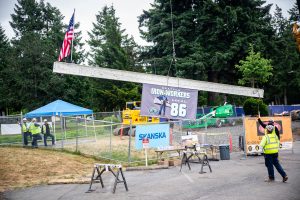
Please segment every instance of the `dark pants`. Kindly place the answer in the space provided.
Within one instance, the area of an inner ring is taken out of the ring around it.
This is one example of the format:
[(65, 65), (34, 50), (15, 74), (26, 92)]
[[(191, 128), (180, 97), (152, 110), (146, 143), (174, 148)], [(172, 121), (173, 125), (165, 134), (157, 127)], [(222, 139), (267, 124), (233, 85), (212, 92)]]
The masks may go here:
[(165, 115), (166, 105), (164, 104), (163, 103), (160, 107), (159, 113), (157, 114), (162, 115), (162, 111), (164, 116)]
[(38, 143), (37, 140), (41, 140), (42, 139), (40, 134), (32, 134), (32, 147), (38, 147)]
[(281, 176), (284, 177), (286, 176), (286, 174), (279, 162), (278, 159), (278, 153), (274, 154), (266, 154), (264, 155), (265, 159), (265, 164), (267, 168), (269, 177), (270, 179), (274, 179), (275, 178), (274, 173), (274, 167), (272, 166), (276, 166), (275, 167)]
[(31, 132), (24, 132), (23, 135), (24, 141), (24, 145), (26, 145), (27, 147), (28, 143), (28, 135), (32, 140), (32, 137)]
[(44, 145), (47, 146), (47, 138), (50, 137), (51, 137), (52, 141), (52, 145), (54, 145), (55, 141), (54, 143), (54, 135), (50, 134), (44, 134)]

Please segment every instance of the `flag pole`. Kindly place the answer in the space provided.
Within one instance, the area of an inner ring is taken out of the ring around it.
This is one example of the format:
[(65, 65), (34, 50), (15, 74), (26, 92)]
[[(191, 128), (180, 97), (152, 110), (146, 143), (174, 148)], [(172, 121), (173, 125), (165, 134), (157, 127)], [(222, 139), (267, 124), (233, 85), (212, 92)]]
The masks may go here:
[(74, 14), (73, 12), (74, 17), (73, 24), (73, 33), (71, 45), (71, 64), (73, 62), (72, 59), (73, 45), (74, 36), (75, 28), (75, 8), (74, 10)]

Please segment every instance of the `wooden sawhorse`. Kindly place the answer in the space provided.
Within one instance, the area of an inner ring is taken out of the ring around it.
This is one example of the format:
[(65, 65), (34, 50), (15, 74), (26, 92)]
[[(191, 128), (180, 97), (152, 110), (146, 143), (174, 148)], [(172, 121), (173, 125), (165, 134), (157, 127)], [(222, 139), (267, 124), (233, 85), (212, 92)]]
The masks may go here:
[[(104, 188), (104, 184), (101, 176), (104, 171), (109, 171), (114, 175), (115, 179), (114, 185), (113, 188), (112, 193), (115, 193), (117, 184), (120, 183), (124, 183), (124, 185), (127, 192), (128, 190), (127, 184), (122, 170), (122, 165), (106, 164), (95, 164), (94, 167), (92, 175), (90, 184), (89, 189), (87, 192), (90, 192), (95, 191), (91, 189), (93, 182), (95, 182), (98, 180), (100, 181), (102, 188)], [(117, 173), (116, 173), (112, 170), (115, 168), (117, 168)], [(120, 181), (119, 177), (120, 173), (122, 178)], [(97, 173), (97, 175), (95, 178), (95, 173)]]

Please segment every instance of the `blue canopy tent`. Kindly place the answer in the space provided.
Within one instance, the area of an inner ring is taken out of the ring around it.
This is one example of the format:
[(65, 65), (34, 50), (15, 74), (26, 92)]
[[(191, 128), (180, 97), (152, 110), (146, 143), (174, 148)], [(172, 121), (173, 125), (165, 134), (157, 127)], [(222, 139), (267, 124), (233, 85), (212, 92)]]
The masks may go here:
[[(90, 115), (94, 113), (93, 112), (92, 110), (81, 107), (61, 100), (57, 100), (55, 101), (50, 103), (44, 106), (30, 112), (26, 114), (25, 115), (26, 118), (40, 118), (40, 122), (42, 122), (42, 117), (50, 117), (54, 116), (52, 121), (53, 125), (54, 125), (53, 130), (55, 135), (55, 124), (56, 118), (55, 116), (60, 117), (61, 121), (62, 132), (64, 136), (64, 139), (66, 139), (66, 134), (65, 117), (69, 116), (73, 116), (84, 115), (86, 137), (87, 135), (87, 124), (86, 115)], [(95, 128), (94, 130), (95, 137), (96, 137)], [(62, 147), (63, 145), (63, 137), (62, 139)], [(94, 125), (94, 119), (93, 121), (93, 127)], [(56, 135), (55, 138), (56, 140)]]
[(56, 100), (56, 101), (50, 103), (44, 106), (30, 112), (25, 115), (25, 117), (30, 118), (36, 117), (51, 116), (67, 116), (82, 115), (86, 115), (93, 114), (93, 111), (89, 109), (84, 108), (70, 103), (60, 100)]

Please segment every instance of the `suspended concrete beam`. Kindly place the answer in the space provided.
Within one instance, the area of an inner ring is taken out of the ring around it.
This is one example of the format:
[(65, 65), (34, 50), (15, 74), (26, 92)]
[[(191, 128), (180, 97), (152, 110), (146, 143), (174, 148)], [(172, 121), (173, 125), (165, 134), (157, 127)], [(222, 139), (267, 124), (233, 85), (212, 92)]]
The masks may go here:
[(53, 72), (57, 73), (66, 74), (98, 78), (131, 82), (140, 83), (145, 83), (159, 85), (175, 87), (193, 89), (204, 91), (237, 95), (253, 97), (263, 98), (264, 90), (260, 89), (224, 84), (208, 82), (172, 77), (150, 74), (128, 71), (119, 70), (107, 68), (79, 65), (71, 63), (55, 62), (53, 68)]

